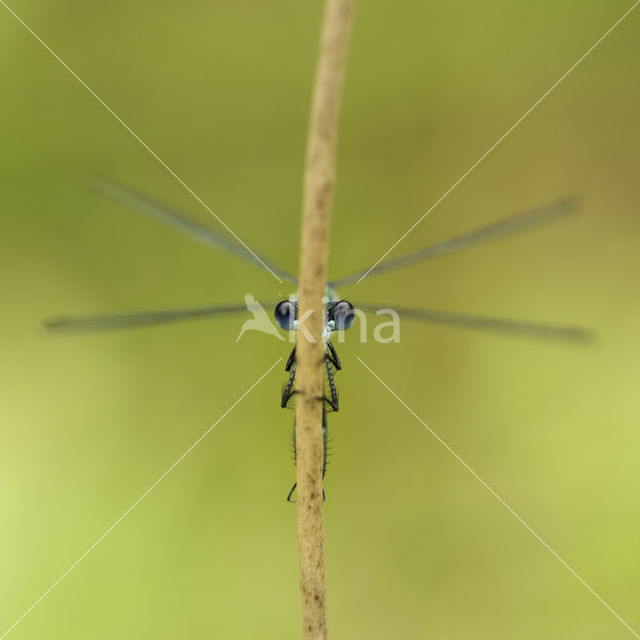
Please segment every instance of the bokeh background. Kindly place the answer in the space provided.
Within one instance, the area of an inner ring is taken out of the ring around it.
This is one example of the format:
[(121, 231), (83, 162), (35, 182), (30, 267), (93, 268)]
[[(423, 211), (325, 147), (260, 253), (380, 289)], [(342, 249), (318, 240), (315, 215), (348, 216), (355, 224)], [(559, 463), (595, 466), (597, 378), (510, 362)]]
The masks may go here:
[[(568, 194), (582, 197), (580, 213), (535, 231), (367, 281), (342, 292), (350, 299), (580, 324), (598, 331), (598, 341), (589, 348), (403, 322), (400, 344), (358, 343), (355, 334), (342, 346), (341, 411), (330, 419), (334, 453), (326, 480), (326, 553), (330, 631), (333, 638), (629, 638), (633, 635), (355, 359), (359, 356), (636, 630), (640, 629), (640, 532), (639, 285), (640, 15), (638, 8), (398, 247), (394, 256)], [(104, 174), (165, 199), (216, 230), (217, 223), (4, 8), (0, 8), (1, 164), (0, 571), (0, 634), (11, 625), (289, 346), (268, 336), (250, 332), (235, 344), (243, 316), (150, 329), (62, 338), (45, 335), (40, 322), (50, 316), (242, 302), (245, 291), (267, 301), (292, 292), (265, 272), (214, 251), (99, 197), (85, 187), (91, 175)], [(14, 0), (10, 7), (252, 247), (297, 270), (302, 169), (321, 2), (39, 2)], [(330, 269), (333, 277), (372, 264), (629, 8), (631, 1), (428, 2), (368, 0), (357, 9), (342, 112)], [(284, 501), (295, 474), (289, 452), (293, 414), (278, 408), (284, 373), (278, 365), (7, 637), (12, 638), (298, 638), (300, 625), (294, 507)]]

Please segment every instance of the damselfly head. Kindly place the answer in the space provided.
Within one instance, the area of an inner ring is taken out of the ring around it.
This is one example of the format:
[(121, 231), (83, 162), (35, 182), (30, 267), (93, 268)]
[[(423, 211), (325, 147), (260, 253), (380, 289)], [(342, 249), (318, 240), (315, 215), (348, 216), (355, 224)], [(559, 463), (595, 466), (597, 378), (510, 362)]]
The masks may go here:
[[(345, 331), (351, 327), (355, 318), (355, 310), (353, 305), (347, 300), (338, 300), (328, 303), (325, 309), (325, 332), (331, 333), (333, 331)], [(282, 329), (286, 331), (293, 331), (297, 330), (297, 310), (298, 305), (295, 299), (282, 300), (277, 304), (274, 310), (274, 317), (277, 325)]]

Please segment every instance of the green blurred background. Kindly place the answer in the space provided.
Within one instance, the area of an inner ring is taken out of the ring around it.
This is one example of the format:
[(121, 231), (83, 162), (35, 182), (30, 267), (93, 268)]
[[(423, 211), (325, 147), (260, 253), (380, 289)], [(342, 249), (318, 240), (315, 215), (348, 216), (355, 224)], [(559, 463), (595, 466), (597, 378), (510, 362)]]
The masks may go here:
[[(330, 631), (333, 638), (628, 638), (633, 636), (355, 359), (358, 355), (498, 493), (635, 629), (640, 629), (640, 439), (638, 397), (640, 84), (640, 15), (638, 8), (398, 247), (394, 256), (568, 194), (583, 198), (579, 214), (530, 233), (374, 279), (342, 291), (347, 298), (581, 324), (597, 330), (600, 340), (589, 348), (404, 322), (399, 345), (359, 344), (354, 334), (342, 347), (341, 410), (329, 422), (335, 451), (326, 481), (326, 557)], [(216, 222), (5, 9), (0, 7), (1, 164), (0, 575), (0, 634), (41, 594), (279, 357), (287, 355), (287, 344), (255, 332), (234, 343), (244, 316), (142, 330), (65, 338), (46, 336), (40, 322), (49, 316), (241, 302), (245, 291), (267, 301), (292, 292), (265, 272), (196, 243), (89, 192), (87, 178), (102, 173), (165, 199), (216, 229)], [(320, 2), (14, 2), (11, 8), (255, 250), (297, 270), (301, 181), (310, 95), (322, 6)], [(344, 96), (330, 262), (333, 278), (375, 262), (628, 8), (631, 0), (516, 3), (506, 1), (369, 2), (358, 5)], [(298, 638), (300, 624), (294, 508), (283, 500), (295, 476), (289, 453), (293, 413), (280, 410), (281, 363), (10, 633), (9, 638)]]

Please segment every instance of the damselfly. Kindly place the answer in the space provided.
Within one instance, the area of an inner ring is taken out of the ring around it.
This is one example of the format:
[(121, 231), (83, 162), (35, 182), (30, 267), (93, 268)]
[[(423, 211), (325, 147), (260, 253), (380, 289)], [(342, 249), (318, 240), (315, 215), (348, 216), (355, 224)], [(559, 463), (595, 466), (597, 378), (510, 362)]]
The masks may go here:
[[(499, 221), (475, 230), (380, 263), (371, 269), (363, 269), (327, 283), (323, 338), (324, 344), (325, 393), (323, 398), (322, 425), (324, 448), (322, 475), (326, 473), (327, 455), (327, 413), (340, 410), (334, 375), (343, 367), (331, 339), (333, 333), (346, 331), (353, 324), (356, 308), (364, 312), (375, 312), (384, 308), (392, 308), (402, 318), (479, 330), (492, 331), (561, 340), (584, 341), (590, 338), (589, 332), (577, 326), (551, 324), (366, 302), (358, 302), (356, 306), (339, 296), (336, 288), (353, 284), (365, 276), (369, 277), (392, 271), (465, 249), (515, 233), (519, 233), (561, 217), (575, 210), (577, 205), (575, 199), (563, 199)], [(101, 192), (128, 207), (175, 228), (198, 241), (241, 258), (258, 266), (267, 267), (275, 274), (293, 285), (297, 284), (296, 277), (263, 256), (252, 253), (235, 241), (193, 221), (182, 213), (152, 198), (127, 187), (102, 179), (97, 186)], [(61, 317), (45, 321), (46, 328), (54, 333), (125, 329), (156, 325), (186, 320), (246, 312), (248, 305), (237, 304), (81, 317)], [(275, 321), (282, 330), (295, 332), (298, 328), (297, 301), (295, 294), (288, 299), (278, 302), (274, 311)], [(284, 368), (289, 375), (281, 397), (281, 406), (286, 407), (295, 394), (296, 350), (294, 346)], [(290, 502), (296, 487), (295, 483), (287, 497)], [(295, 457), (295, 424), (293, 434)]]

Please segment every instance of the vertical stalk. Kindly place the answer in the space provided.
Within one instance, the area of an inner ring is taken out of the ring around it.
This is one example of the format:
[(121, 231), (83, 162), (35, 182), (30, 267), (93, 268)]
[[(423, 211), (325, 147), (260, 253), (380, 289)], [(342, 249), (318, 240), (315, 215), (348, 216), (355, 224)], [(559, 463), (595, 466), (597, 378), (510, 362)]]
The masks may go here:
[(298, 318), (303, 321), (303, 328), (298, 331), (296, 363), (296, 441), (298, 538), (302, 607), (303, 639), (320, 640), (327, 638), (325, 574), (324, 564), (322, 507), (323, 503), (322, 478), (323, 446), (321, 425), (322, 417), (323, 375), (322, 365), (324, 352), (322, 337), (324, 315), (322, 299), (325, 293), (331, 208), (335, 173), (335, 155), (339, 106), (354, 0), (327, 0), (313, 95), (305, 173), (302, 220)]

